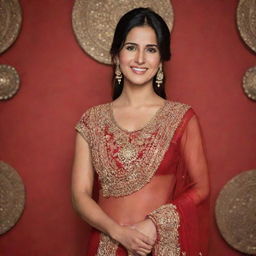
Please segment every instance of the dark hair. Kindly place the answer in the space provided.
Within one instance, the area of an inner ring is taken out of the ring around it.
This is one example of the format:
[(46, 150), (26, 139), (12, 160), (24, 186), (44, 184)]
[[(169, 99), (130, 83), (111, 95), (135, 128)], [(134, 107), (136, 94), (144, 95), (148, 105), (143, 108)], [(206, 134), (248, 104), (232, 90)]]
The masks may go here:
[[(128, 12), (123, 16), (122, 16), (117, 25), (115, 31), (111, 47), (110, 54), (112, 58), (112, 62), (114, 63), (114, 58), (118, 55), (122, 48), (125, 42), (127, 35), (131, 29), (135, 27), (147, 25), (153, 28), (156, 34), (160, 55), (161, 61), (166, 61), (170, 60), (171, 55), (170, 50), (170, 33), (168, 27), (162, 17), (160, 16), (149, 8), (137, 8)], [(117, 98), (121, 95), (123, 87), (123, 78), (120, 84), (116, 81), (114, 71), (113, 74), (113, 92), (112, 96), (113, 100)], [(164, 80), (160, 87), (157, 87), (156, 81), (156, 75), (153, 79), (153, 87), (155, 92), (162, 98), (166, 99), (166, 95), (164, 85)]]

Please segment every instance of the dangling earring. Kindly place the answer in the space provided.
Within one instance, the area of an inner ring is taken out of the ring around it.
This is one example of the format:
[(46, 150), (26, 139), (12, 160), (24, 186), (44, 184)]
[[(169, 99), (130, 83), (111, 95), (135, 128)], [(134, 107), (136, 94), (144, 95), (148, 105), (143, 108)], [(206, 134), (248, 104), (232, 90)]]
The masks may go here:
[(115, 78), (118, 82), (119, 86), (121, 84), (122, 74), (120, 70), (119, 64), (116, 64), (115, 74)]
[(164, 74), (162, 70), (162, 64), (160, 64), (159, 69), (157, 73), (156, 79), (157, 87), (159, 88), (163, 82)]

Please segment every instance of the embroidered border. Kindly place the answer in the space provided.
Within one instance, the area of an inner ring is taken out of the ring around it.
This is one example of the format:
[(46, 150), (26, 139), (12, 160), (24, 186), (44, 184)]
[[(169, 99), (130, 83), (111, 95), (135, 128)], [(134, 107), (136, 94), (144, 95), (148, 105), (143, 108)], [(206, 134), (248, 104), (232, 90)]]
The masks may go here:
[(103, 233), (101, 233), (100, 237), (100, 241), (96, 256), (116, 256), (116, 252), (118, 247), (118, 242), (117, 242), (111, 238), (107, 235)]
[(154, 247), (154, 255), (161, 256), (180, 256), (181, 251), (180, 250), (178, 229), (180, 225), (180, 220), (179, 215), (176, 209), (176, 206), (172, 204), (166, 204), (158, 208), (149, 214), (148, 217), (153, 221), (157, 228), (158, 238), (156, 243)]

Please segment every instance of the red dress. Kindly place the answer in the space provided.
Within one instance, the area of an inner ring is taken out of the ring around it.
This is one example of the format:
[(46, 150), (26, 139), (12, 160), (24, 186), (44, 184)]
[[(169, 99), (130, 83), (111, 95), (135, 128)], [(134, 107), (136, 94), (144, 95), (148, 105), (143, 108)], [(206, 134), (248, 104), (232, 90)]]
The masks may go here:
[[(89, 144), (92, 160), (99, 186), (99, 198), (98, 203), (105, 212), (119, 224), (134, 224), (143, 220), (148, 217), (155, 223), (157, 230), (157, 240), (152, 252), (152, 256), (191, 256), (206, 255), (207, 241), (207, 228), (208, 218), (206, 201), (196, 205), (193, 201), (193, 185), (188, 174), (189, 168), (197, 168), (194, 164), (190, 166), (190, 155), (196, 152), (197, 140), (201, 140), (200, 132), (196, 115), (190, 106), (177, 102), (166, 101), (164, 105), (159, 109), (151, 120), (141, 129), (134, 131), (128, 131), (119, 127), (114, 118), (112, 110), (111, 103), (95, 106), (87, 110), (76, 125), (76, 129)], [(107, 235), (93, 229), (89, 245), (87, 256), (112, 256), (133, 255)], [(200, 215), (200, 223), (198, 220)]]

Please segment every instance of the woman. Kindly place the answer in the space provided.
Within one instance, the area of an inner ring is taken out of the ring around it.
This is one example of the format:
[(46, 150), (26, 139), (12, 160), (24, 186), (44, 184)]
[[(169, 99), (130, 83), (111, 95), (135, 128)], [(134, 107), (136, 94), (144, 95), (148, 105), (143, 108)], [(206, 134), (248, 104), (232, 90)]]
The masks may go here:
[[(88, 255), (139, 255), (143, 256), (150, 254), (158, 256), (201, 255), (202, 247), (205, 243), (199, 237), (201, 226), (197, 223), (200, 206), (207, 197), (209, 192), (208, 172), (201, 139), (200, 130), (197, 118), (191, 107), (185, 104), (166, 100), (163, 75), (163, 62), (170, 59), (170, 34), (167, 26), (161, 17), (148, 8), (138, 8), (129, 12), (122, 17), (117, 25), (111, 49), (111, 53), (115, 68), (113, 102), (92, 107), (85, 112), (76, 126), (77, 133), (75, 155), (72, 179), (72, 197), (74, 206), (83, 219), (93, 227), (89, 245)], [(92, 193), (95, 180), (99, 190), (99, 198), (96, 203), (92, 198)]]

